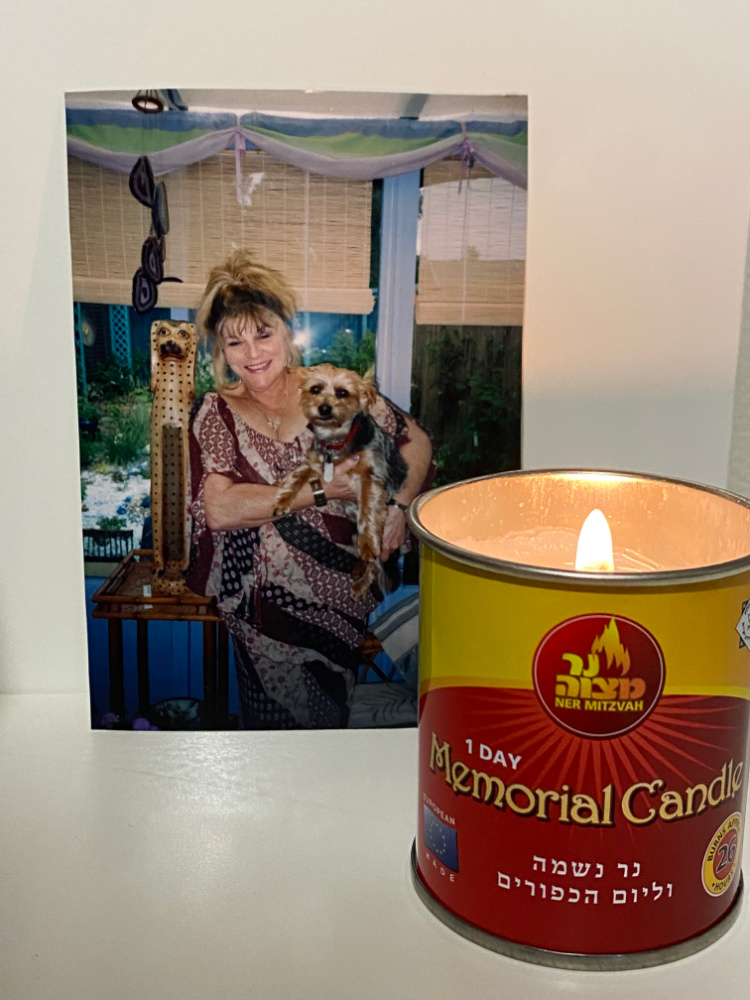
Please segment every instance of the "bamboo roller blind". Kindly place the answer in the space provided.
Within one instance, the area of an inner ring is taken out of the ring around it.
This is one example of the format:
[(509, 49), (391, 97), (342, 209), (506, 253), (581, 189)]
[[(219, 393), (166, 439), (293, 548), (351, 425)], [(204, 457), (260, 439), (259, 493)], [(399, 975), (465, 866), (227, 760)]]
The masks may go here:
[(416, 322), (421, 325), (443, 325), (447, 324), (509, 326), (522, 325), (525, 273), (526, 192), (476, 166), (462, 179), (461, 160), (449, 159), (432, 164), (424, 170), (420, 232), (420, 256)]
[[(212, 266), (222, 262), (232, 249), (246, 246), (262, 263), (280, 270), (299, 294), (302, 311), (366, 314), (373, 310), (373, 297), (369, 285), (370, 263), (371, 182), (329, 178), (291, 167), (263, 153), (247, 152), (242, 159), (242, 205), (237, 198), (234, 152), (228, 151), (165, 176), (170, 216), (165, 275), (180, 277), (183, 283), (167, 282), (159, 286), (158, 307), (195, 307)], [(129, 192), (127, 175), (101, 168), (74, 157), (69, 157), (69, 204), (75, 301), (130, 304), (133, 274), (140, 265), (141, 246), (149, 232), (150, 214)]]

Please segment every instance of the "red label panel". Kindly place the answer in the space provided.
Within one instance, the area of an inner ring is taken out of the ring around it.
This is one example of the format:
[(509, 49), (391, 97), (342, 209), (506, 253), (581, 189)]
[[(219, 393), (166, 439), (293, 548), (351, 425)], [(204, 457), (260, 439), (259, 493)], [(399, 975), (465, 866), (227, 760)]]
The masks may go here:
[[(541, 705), (535, 691), (458, 687), (433, 690), (422, 698), (420, 721), (420, 790), (418, 854), (420, 876), (436, 898), (452, 913), (495, 936), (543, 949), (590, 954), (628, 953), (660, 948), (691, 938), (712, 926), (729, 910), (739, 887), (741, 828), (745, 785), (744, 758), (748, 716), (747, 701), (727, 697), (665, 696), (633, 730), (613, 738), (586, 738), (561, 728)], [(658, 674), (642, 672), (648, 683), (658, 683)], [(638, 662), (649, 655), (647, 640)]]

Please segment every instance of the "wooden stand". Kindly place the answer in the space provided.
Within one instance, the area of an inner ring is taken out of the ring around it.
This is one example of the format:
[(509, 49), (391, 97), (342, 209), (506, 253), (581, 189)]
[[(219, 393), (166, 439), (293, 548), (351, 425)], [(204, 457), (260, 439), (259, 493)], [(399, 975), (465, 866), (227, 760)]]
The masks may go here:
[(226, 729), (228, 724), (228, 634), (224, 625), (211, 608), (210, 599), (187, 591), (178, 595), (152, 595), (153, 566), (151, 550), (137, 549), (131, 551), (93, 595), (94, 609), (91, 617), (108, 619), (109, 644), (110, 710), (121, 717), (125, 715), (125, 698), (122, 620), (135, 620), (137, 624), (137, 668), (139, 713), (146, 716), (150, 705), (148, 651), (148, 622), (153, 621), (201, 622), (203, 626), (204, 701), (204, 729)]

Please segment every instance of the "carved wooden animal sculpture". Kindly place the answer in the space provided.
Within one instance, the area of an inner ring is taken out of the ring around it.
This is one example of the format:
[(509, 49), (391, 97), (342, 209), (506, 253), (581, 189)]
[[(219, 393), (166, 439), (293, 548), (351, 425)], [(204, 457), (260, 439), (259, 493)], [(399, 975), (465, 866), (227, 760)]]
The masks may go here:
[(151, 425), (151, 508), (153, 539), (153, 570), (152, 592), (156, 594), (179, 594), (187, 590), (184, 579), (189, 557), (189, 540), (186, 519), (186, 493), (189, 473), (188, 466), (189, 451), (188, 438), (189, 417), (194, 395), (195, 365), (197, 340), (195, 326), (189, 323), (161, 320), (151, 325), (151, 390), (153, 394)]

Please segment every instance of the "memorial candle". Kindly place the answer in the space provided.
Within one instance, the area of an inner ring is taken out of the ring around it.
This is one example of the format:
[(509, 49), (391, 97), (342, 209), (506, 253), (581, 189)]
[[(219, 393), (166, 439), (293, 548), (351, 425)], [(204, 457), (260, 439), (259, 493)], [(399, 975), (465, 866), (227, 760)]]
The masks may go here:
[(417, 499), (409, 514), (411, 526), (424, 544), (421, 579), (419, 828), (414, 850), (415, 886), (434, 912), (463, 935), (516, 958), (564, 967), (607, 969), (643, 967), (679, 958), (709, 944), (727, 929), (739, 911), (750, 673), (750, 543), (750, 503), (726, 492), (679, 481), (625, 473), (545, 471), (506, 474), (440, 488)]

